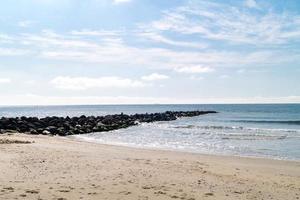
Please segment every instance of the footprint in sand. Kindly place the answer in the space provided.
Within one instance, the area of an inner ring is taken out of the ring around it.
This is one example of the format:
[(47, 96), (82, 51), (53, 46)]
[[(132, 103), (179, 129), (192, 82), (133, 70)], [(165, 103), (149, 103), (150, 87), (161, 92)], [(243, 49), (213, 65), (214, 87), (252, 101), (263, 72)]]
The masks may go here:
[(165, 195), (167, 193), (162, 191), (158, 191), (154, 193), (156, 194)]
[(239, 191), (235, 191), (232, 193), (239, 194), (243, 194), (245, 192)]
[(122, 191), (118, 193), (121, 194), (128, 195), (132, 193), (128, 191), (127, 191)]
[(147, 190), (153, 188), (149, 186), (143, 186), (142, 189), (146, 189)]
[(19, 140), (5, 139), (0, 139), (0, 144), (27, 144), (34, 143), (34, 141), (30, 142), (32, 141), (25, 141)]
[(70, 192), (70, 190), (61, 189), (63, 190), (58, 190), (59, 192), (66, 193)]
[(205, 196), (211, 196), (215, 195), (211, 192), (207, 193), (205, 193)]
[(2, 192), (8, 191), (13, 192), (14, 190), (14, 188), (12, 187), (4, 187), (3, 190), (0, 191)]
[(90, 195), (96, 195), (98, 193), (94, 192), (90, 192), (86, 194)]
[(31, 194), (38, 194), (40, 192), (36, 190), (27, 190), (24, 192)]

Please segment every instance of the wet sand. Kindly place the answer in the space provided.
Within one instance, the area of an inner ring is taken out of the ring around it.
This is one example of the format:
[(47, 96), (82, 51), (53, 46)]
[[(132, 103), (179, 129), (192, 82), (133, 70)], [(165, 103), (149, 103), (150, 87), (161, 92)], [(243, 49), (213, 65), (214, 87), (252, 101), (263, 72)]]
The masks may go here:
[(139, 149), (90, 143), (69, 138), (44, 136), (38, 136), (18, 134), (10, 135), (0, 135), (0, 199), (55, 199), (59, 200), (68, 199), (138, 199), (142, 200), (151, 199), (180, 199), (184, 200), (207, 199), (287, 199), (300, 199), (300, 162), (284, 161), (265, 159), (206, 155), (168, 151)]

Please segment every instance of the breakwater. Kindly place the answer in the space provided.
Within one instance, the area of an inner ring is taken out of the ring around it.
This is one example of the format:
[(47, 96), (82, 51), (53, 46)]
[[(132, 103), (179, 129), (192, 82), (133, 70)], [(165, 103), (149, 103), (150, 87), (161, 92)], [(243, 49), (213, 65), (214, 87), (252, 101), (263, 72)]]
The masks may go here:
[(84, 134), (94, 132), (101, 132), (115, 130), (132, 126), (145, 122), (147, 123), (159, 121), (168, 121), (175, 120), (181, 117), (192, 117), (212, 113), (218, 113), (215, 111), (169, 111), (161, 113), (152, 113), (128, 115), (122, 113), (120, 114), (101, 116), (87, 116), (83, 115), (79, 117), (46, 117), (42, 118), (32, 117), (20, 117), (10, 118), (4, 117), (0, 118), (0, 133), (11, 132), (17, 132), (31, 134), (56, 135), (64, 136), (80, 134)]

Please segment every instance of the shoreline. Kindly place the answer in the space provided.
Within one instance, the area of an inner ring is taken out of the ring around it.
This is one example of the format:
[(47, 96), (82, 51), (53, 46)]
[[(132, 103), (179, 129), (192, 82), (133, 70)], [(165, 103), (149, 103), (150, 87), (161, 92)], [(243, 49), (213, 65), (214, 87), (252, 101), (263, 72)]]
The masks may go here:
[(300, 199), (300, 162), (268, 159), (212, 155), (161, 150), (139, 149), (135, 148), (102, 144), (88, 142), (66, 137), (16, 134), (10, 135), (0, 135), (0, 140), (7, 139), (12, 141), (33, 142), (33, 143), (0, 144), (0, 199), (58, 199), (62, 200), (69, 199), (181, 199), (187, 200), (206, 199)]
[(300, 160), (294, 159), (283, 158), (262, 156), (240, 155), (223, 154), (213, 153), (196, 152), (185, 150), (166, 148), (162, 148), (156, 147), (158, 148), (152, 147), (141, 147), (132, 145), (132, 146), (124, 144), (113, 144), (103, 143), (95, 141), (91, 141), (93, 140), (91, 139), (80, 138), (80, 135), (74, 135), (70, 136), (65, 137), (67, 138), (73, 139), (75, 140), (90, 143), (94, 144), (105, 145), (115, 147), (133, 148), (134, 149), (160, 151), (184, 153), (197, 155), (208, 156), (214, 156), (240, 158), (258, 159), (275, 160), (282, 161), (299, 162), (300, 164)]

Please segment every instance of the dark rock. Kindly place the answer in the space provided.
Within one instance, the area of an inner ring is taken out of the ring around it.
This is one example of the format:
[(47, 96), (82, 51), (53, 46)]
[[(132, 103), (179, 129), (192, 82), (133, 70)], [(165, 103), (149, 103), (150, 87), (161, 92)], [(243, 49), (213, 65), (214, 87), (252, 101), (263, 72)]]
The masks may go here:
[(44, 135), (50, 135), (52, 133), (50, 131), (46, 130), (45, 130), (41, 133)]
[(66, 132), (64, 128), (62, 127), (60, 127), (56, 129), (58, 135), (62, 136), (66, 136)]
[(45, 129), (48, 131), (52, 134), (57, 134), (58, 132), (58, 130), (56, 126), (49, 126)]
[(37, 134), (42, 134), (44, 130), (43, 128), (39, 128), (35, 130), (39, 133)]
[(30, 132), (30, 134), (37, 135), (40, 133), (36, 130), (34, 129), (31, 129)]

